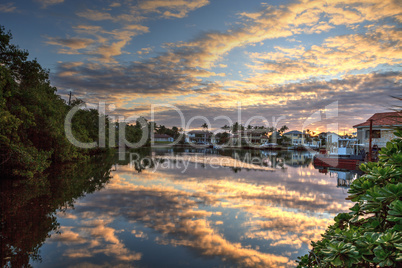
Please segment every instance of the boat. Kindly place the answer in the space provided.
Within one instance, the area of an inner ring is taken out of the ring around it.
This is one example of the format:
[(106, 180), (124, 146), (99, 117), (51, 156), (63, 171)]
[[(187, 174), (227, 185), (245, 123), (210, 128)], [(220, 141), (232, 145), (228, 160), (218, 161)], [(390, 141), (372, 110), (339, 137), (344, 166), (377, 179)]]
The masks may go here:
[(276, 143), (264, 143), (260, 145), (259, 148), (262, 149), (269, 149), (273, 150), (280, 149), (279, 145)]
[(358, 144), (358, 139), (343, 138), (339, 138), (336, 144), (336, 146), (332, 146), (327, 150), (325, 154), (321, 153), (314, 156), (313, 161), (314, 166), (323, 167), (334, 167), (344, 169), (348, 169), (353, 170), (359, 165), (361, 161), (364, 161), (366, 153), (365, 153), (363, 144)]

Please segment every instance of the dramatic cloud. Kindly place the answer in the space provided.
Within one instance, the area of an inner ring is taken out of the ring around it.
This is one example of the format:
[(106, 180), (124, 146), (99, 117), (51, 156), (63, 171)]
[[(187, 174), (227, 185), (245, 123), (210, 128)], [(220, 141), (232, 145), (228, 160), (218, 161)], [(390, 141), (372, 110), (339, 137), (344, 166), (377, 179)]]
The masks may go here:
[(47, 44), (66, 47), (69, 49), (61, 49), (57, 52), (64, 54), (78, 54), (93, 55), (90, 59), (105, 63), (117, 63), (117, 61), (113, 58), (124, 53), (123, 49), (131, 40), (134, 36), (148, 31), (148, 27), (135, 24), (127, 25), (121, 30), (117, 30), (107, 31), (98, 26), (80, 25), (74, 28), (77, 33), (84, 34), (88, 36), (93, 36), (97, 39), (85, 38), (58, 38), (48, 37)]
[(291, 81), (303, 80), (311, 78), (334, 77), (340, 74), (350, 73), (352, 71), (359, 71), (384, 65), (399, 65), (402, 61), (402, 31), (392, 26), (373, 29), (365, 35), (356, 34), (332, 37), (325, 40), (322, 46), (312, 46), (307, 52), (303, 46), (299, 46), (292, 49), (279, 47), (276, 47), (277, 52), (261, 53), (254, 53), (250, 56), (254, 58), (257, 65), (250, 67), (257, 71), (265, 71), (248, 80), (258, 85), (269, 82), (270, 84), (281, 83)]
[[(66, 56), (52, 72), (52, 81), (62, 95), (71, 90), (75, 96), (89, 102), (105, 101), (117, 106), (113, 113), (127, 115), (134, 113), (149, 117), (150, 105), (157, 103), (168, 103), (180, 107), (188, 121), (194, 115), (214, 116), (227, 114), (234, 122), (238, 121), (234, 112), (240, 101), (246, 120), (252, 116), (276, 117), (285, 116), (281, 123), (297, 129), (308, 116), (332, 102), (338, 101), (340, 110), (339, 124), (348, 124), (347, 114), (355, 114), (354, 120), (364, 120), (373, 112), (379, 112), (390, 106), (387, 99), (376, 97), (394, 95), (400, 88), (400, 66), (402, 62), (402, 32), (399, 26), (401, 19), (401, 9), (396, 2), (386, 0), (354, 1), (300, 1), (279, 5), (264, 3), (258, 8), (233, 10), (230, 19), (220, 21), (219, 30), (197, 30), (182, 36), (181, 31), (186, 32), (187, 28), (165, 34), (163, 24), (183, 21), (196, 29), (202, 26), (197, 18), (192, 22), (190, 13), (197, 10), (201, 13), (209, 7), (209, 1), (203, 0), (186, 1), (182, 0), (163, 1), (149, 0), (134, 2), (113, 2), (104, 7), (93, 5), (74, 11), (74, 17), (79, 19), (78, 23), (71, 22), (71, 32), (61, 37), (47, 37), (45, 43), (58, 47), (57, 52)], [(158, 122), (177, 125), (179, 121), (177, 113), (166, 109), (158, 111)], [(72, 57), (73, 64), (68, 64), (68, 57)]]

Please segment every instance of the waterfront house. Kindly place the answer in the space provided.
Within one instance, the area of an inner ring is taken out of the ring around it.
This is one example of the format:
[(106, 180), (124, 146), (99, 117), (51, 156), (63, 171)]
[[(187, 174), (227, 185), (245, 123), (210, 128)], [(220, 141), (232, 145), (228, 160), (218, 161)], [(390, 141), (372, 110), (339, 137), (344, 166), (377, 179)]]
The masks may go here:
[(174, 141), (173, 137), (170, 136), (166, 134), (154, 134), (153, 137), (151, 137), (154, 142), (172, 142)]
[(327, 147), (330, 146), (334, 146), (336, 147), (338, 143), (338, 140), (342, 137), (338, 134), (333, 132), (327, 132), (326, 137), (326, 143)]
[(284, 136), (290, 139), (290, 144), (294, 146), (302, 145), (303, 143), (303, 133), (299, 131), (295, 130), (284, 133), (283, 136)]
[(269, 139), (267, 135), (266, 136), (267, 130), (263, 129), (249, 129), (247, 130), (239, 131), (231, 137), (233, 144), (235, 145), (239, 144), (241, 138), (242, 144), (254, 145), (258, 145), (269, 142)]
[(211, 143), (214, 144), (220, 144), (220, 135), (218, 135), (214, 134), (216, 135), (211, 135)]
[(362, 145), (363, 143), (365, 148), (367, 151), (369, 146), (370, 128), (370, 120), (372, 120), (372, 146), (376, 146), (379, 148), (386, 146), (386, 143), (396, 137), (393, 133), (395, 127), (402, 127), (402, 112), (387, 112), (385, 113), (376, 113), (369, 118), (366, 122), (361, 123), (354, 126), (353, 127), (357, 129), (357, 138)]
[(211, 144), (212, 132), (200, 130), (194, 130), (187, 133), (187, 139), (186, 141), (190, 143), (203, 144)]
[(317, 134), (317, 136), (313, 136), (307, 133), (305, 133), (304, 136), (304, 146), (307, 146), (313, 148), (319, 148), (321, 145), (321, 140)]
[(269, 139), (267, 135), (262, 135), (260, 139), (261, 144), (264, 144), (269, 143)]

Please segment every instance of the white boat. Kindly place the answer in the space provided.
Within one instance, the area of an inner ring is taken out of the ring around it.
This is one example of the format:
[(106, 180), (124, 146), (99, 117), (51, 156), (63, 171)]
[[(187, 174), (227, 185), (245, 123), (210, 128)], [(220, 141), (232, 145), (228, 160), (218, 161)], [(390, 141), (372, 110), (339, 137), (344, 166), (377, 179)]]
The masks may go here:
[(278, 144), (276, 143), (264, 143), (259, 146), (259, 147), (263, 149), (267, 149), (278, 148)]
[(332, 146), (329, 151), (329, 156), (340, 157), (348, 157), (361, 154), (363, 149), (364, 144), (358, 144), (358, 139), (340, 138), (339, 138), (337, 142), (336, 146)]

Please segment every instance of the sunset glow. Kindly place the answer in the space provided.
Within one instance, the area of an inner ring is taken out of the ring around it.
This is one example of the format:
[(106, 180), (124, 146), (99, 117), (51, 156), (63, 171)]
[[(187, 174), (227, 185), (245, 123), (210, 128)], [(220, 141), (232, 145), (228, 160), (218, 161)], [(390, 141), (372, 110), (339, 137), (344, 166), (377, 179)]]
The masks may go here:
[[(363, 122), (374, 113), (387, 111), (393, 104), (392, 97), (401, 93), (402, 33), (402, 5), (394, 0), (280, 1), (270, 1), (198, 0), (80, 1), (79, 3), (61, 0), (12, 1), (0, 4), (1, 20), (6, 29), (11, 30), (15, 41), (51, 73), (50, 81), (65, 99), (71, 90), (74, 97), (95, 104), (102, 101), (116, 106), (109, 114), (129, 116), (135, 115), (150, 118), (150, 105), (157, 103), (168, 103), (180, 108), (187, 120), (196, 115), (202, 115), (210, 119), (214, 128), (219, 128), (227, 122), (212, 119), (218, 115), (225, 115), (237, 121), (237, 103), (241, 102), (243, 123), (252, 116), (264, 116), (272, 126), (274, 119), (284, 115), (278, 125), (288, 125), (290, 129), (301, 129), (304, 121), (314, 112), (338, 101), (339, 113), (337, 120), (340, 132), (353, 132), (353, 125)], [(155, 119), (158, 124), (179, 125), (180, 119), (175, 111), (167, 109), (159, 111)], [(326, 121), (309, 127), (317, 131), (325, 131)], [(200, 126), (199, 121), (194, 121), (193, 129)]]

